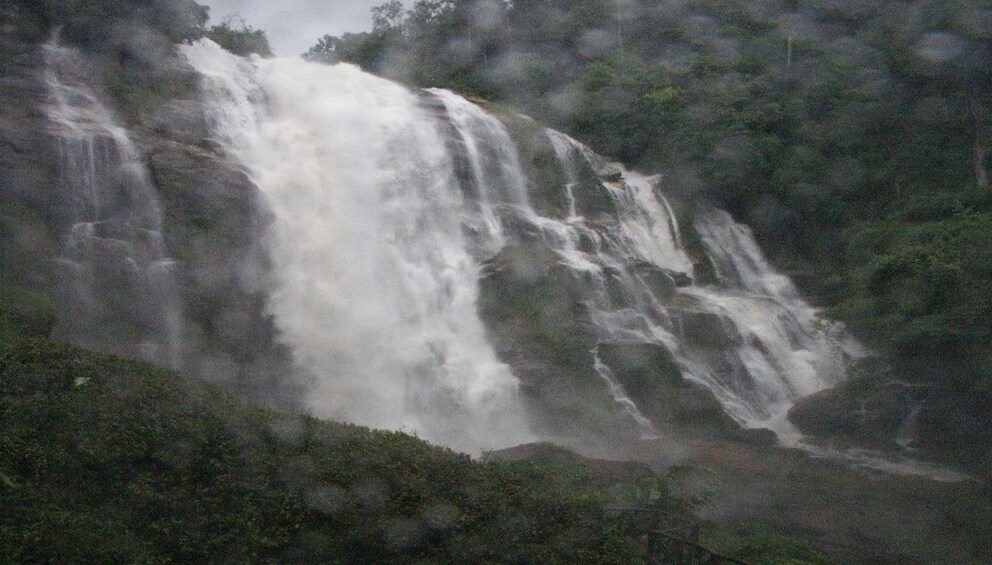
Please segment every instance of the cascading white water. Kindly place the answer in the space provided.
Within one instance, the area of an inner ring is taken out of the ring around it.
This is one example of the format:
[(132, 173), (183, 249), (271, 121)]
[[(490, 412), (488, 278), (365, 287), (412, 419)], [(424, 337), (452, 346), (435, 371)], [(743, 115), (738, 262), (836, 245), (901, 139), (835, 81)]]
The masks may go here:
[(772, 269), (764, 258), (749, 229), (735, 222), (725, 211), (711, 210), (698, 216), (695, 226), (707, 248), (709, 258), (713, 261), (722, 286), (731, 291), (720, 292), (710, 288), (699, 288), (691, 291), (715, 313), (732, 323), (740, 336), (734, 352), (752, 378), (751, 395), (753, 399), (745, 418), (765, 420), (769, 426), (783, 434), (791, 433), (784, 415), (795, 399), (835, 385), (846, 377), (845, 358), (862, 354), (859, 347), (835, 325), (817, 317), (815, 310), (803, 300), (790, 280)]
[(578, 219), (577, 207), (574, 190), (578, 183), (579, 174), (577, 160), (582, 157), (576, 154), (578, 150), (572, 139), (560, 132), (553, 130), (547, 130), (549, 139), (557, 156), (559, 161), (565, 169), (567, 180), (564, 188), (568, 205), (568, 214), (566, 219), (571, 222)]
[[(587, 302), (600, 342), (660, 344), (673, 353), (685, 376), (711, 389), (734, 419), (746, 426), (770, 427), (785, 435), (794, 434), (784, 415), (795, 398), (820, 390), (845, 378), (843, 344), (801, 299), (789, 280), (771, 270), (747, 229), (719, 210), (704, 212), (696, 222), (701, 238), (719, 269), (720, 285), (681, 289), (681, 294), (693, 302), (689, 312), (673, 309), (654, 296), (645, 280), (633, 272), (632, 265), (644, 265), (673, 274), (693, 272), (693, 262), (684, 248), (677, 219), (667, 199), (655, 187), (658, 179), (623, 170), (619, 181), (602, 183), (616, 206), (616, 217), (606, 223), (579, 216), (573, 188), (579, 184), (580, 165), (599, 159), (590, 150), (560, 132), (547, 130), (548, 137), (568, 178), (564, 189), (569, 207), (565, 220), (541, 216), (531, 207), (525, 195), (526, 179), (513, 141), (498, 120), (467, 100), (447, 91), (432, 88), (430, 92), (441, 99), (466, 151), (473, 172), (477, 204), (491, 232), (500, 236), (486, 251), (504, 244), (508, 236), (522, 229), (538, 234), (544, 243), (559, 254), (563, 263), (589, 280)], [(610, 369), (592, 350), (596, 371), (606, 383), (618, 408), (629, 415), (646, 437), (657, 433)], [(718, 351), (702, 350), (686, 334), (685, 325), (700, 319), (721, 326), (711, 330), (724, 335)], [(612, 275), (622, 277), (629, 304), (619, 308), (610, 297), (608, 278)], [(582, 242), (594, 242), (593, 249), (583, 249)]]
[[(493, 211), (482, 211), (467, 204), (455, 179), (453, 165), (437, 126), (412, 92), (349, 65), (327, 66), (286, 59), (240, 59), (207, 40), (180, 49), (190, 64), (202, 74), (205, 100), (215, 134), (231, 158), (245, 168), (262, 192), (274, 218), (265, 241), (274, 267), (267, 307), (284, 341), (292, 350), (297, 363), (313, 376), (308, 405), (318, 414), (378, 427), (411, 430), (426, 438), (472, 452), (531, 440), (518, 394), (518, 381), (492, 351), (476, 309), (478, 266), (462, 226), (492, 229), (482, 238), (490, 246), (500, 246), (501, 233)], [(504, 186), (492, 198), (506, 198)], [(481, 155), (482, 147), (469, 147)]]
[[(527, 196), (527, 180), (514, 142), (501, 122), (478, 106), (452, 92), (441, 89), (430, 89), (429, 92), (440, 100), (461, 144), (466, 148), (464, 152), (472, 172), (471, 202), (490, 234), (497, 237), (477, 242), (475, 252), (483, 257), (489, 257), (507, 243), (508, 235), (520, 230), (522, 225), (530, 225), (556, 250), (573, 270), (599, 274), (602, 263), (590, 262), (578, 249), (581, 236), (597, 237), (591, 230), (582, 231), (581, 220), (575, 213), (573, 197), (569, 216), (577, 224), (567, 224), (540, 216), (532, 207)], [(606, 364), (599, 359), (598, 352), (593, 349), (593, 370), (603, 379), (617, 407), (627, 415), (640, 430), (641, 437), (655, 437), (658, 433), (649, 419), (645, 417)], [(559, 143), (569, 143), (563, 134), (558, 134), (562, 139)], [(605, 285), (600, 292), (605, 296)], [(570, 191), (571, 181), (565, 189)]]
[(600, 359), (598, 348), (593, 350), (594, 370), (603, 378), (614, 401), (639, 427), (642, 440), (659, 436), (652, 421), (642, 413), (637, 405), (629, 396), (622, 385), (615, 376), (611, 368)]
[[(601, 342), (652, 343), (665, 346), (675, 357), (684, 376), (711, 389), (728, 414), (744, 426), (772, 428), (783, 444), (801, 449), (815, 457), (827, 458), (856, 467), (898, 474), (918, 475), (952, 483), (971, 479), (968, 475), (900, 455), (854, 449), (839, 450), (802, 436), (785, 418), (795, 399), (829, 387), (845, 379), (847, 362), (866, 353), (839, 325), (817, 317), (816, 310), (803, 300), (791, 280), (770, 268), (748, 227), (735, 223), (728, 213), (713, 209), (696, 210), (694, 228), (716, 270), (718, 283), (706, 285), (694, 284), (680, 289), (677, 301), (657, 301), (640, 275), (629, 276), (624, 264), (646, 262), (658, 268), (690, 272), (692, 263), (681, 242), (677, 220), (664, 195), (652, 187), (652, 179), (624, 171), (620, 183), (605, 183), (618, 207), (619, 224), (591, 222), (577, 215), (573, 187), (577, 185), (580, 159), (593, 166), (601, 159), (584, 146), (561, 133), (548, 130), (548, 136), (569, 178), (565, 187), (570, 209), (566, 222), (543, 218), (545, 242), (562, 256), (563, 263), (595, 277), (589, 302)], [(636, 404), (594, 350), (596, 369), (611, 382), (609, 387), (617, 406), (641, 426), (643, 435), (651, 435), (652, 422), (643, 420)], [(623, 274), (633, 307), (619, 308), (611, 305), (605, 290), (606, 271)], [(920, 412), (918, 406), (905, 419), (896, 438), (905, 448), (910, 445)], [(698, 316), (709, 320), (708, 336), (690, 330)], [(593, 252), (582, 252), (572, 243), (581, 237), (596, 242)]]
[(46, 66), (44, 76), (49, 98), (45, 108), (60, 154), (60, 194), (66, 228), (62, 255), (57, 260), (55, 298), (64, 314), (54, 331), (56, 336), (101, 350), (141, 356), (155, 362), (179, 367), (181, 360), (181, 316), (173, 269), (174, 262), (167, 256), (162, 235), (162, 216), (153, 184), (133, 142), (95, 93), (87, 85), (88, 70), (78, 50), (60, 47), (54, 41), (43, 48)]
[(474, 213), (464, 219), (473, 237), (472, 245), (474, 254), (479, 258), (489, 258), (507, 243), (507, 225), (513, 224), (513, 217), (530, 210), (527, 192), (527, 181), (515, 147), (507, 130), (498, 120), (467, 100), (450, 91), (442, 89), (428, 89), (429, 93), (439, 99), (446, 111), (447, 117), (457, 136), (456, 142), (462, 147), (471, 170), (470, 188), (468, 192), (468, 205)]
[[(594, 169), (600, 158), (571, 138), (550, 130), (546, 133), (568, 177), (565, 218), (542, 217), (529, 203), (528, 182), (513, 140), (500, 121), (476, 105), (446, 90), (433, 89), (420, 95), (347, 65), (325, 66), (290, 60), (239, 59), (207, 41), (180, 49), (204, 78), (203, 89), (215, 134), (232, 159), (245, 168), (264, 193), (275, 219), (266, 240), (274, 270), (268, 306), (284, 341), (315, 380), (308, 400), (317, 413), (380, 427), (413, 429), (426, 437), (469, 451), (529, 440), (514, 375), (496, 357), (476, 310), (479, 264), (513, 241), (539, 239), (584, 281), (589, 293), (585, 300), (599, 343), (659, 345), (670, 351), (684, 376), (710, 389), (732, 417), (744, 425), (792, 433), (783, 416), (794, 399), (844, 379), (845, 345), (800, 297), (789, 281), (769, 268), (749, 232), (720, 210), (699, 212), (694, 226), (717, 272), (718, 284), (688, 284), (694, 266), (672, 207), (657, 188), (657, 179), (624, 170), (618, 179), (599, 184), (615, 205), (613, 217), (583, 218), (576, 191), (581, 168)], [(649, 436), (657, 431), (595, 348), (590, 353), (616, 404)], [(669, 280), (667, 296), (658, 295), (658, 280)], [(443, 116), (427, 110), (430, 104), (443, 106)]]
[[(734, 222), (727, 213), (714, 209), (698, 214), (694, 225), (718, 271), (719, 283), (678, 289), (683, 301), (675, 308), (657, 299), (641, 276), (630, 274), (630, 264), (643, 265), (675, 275), (693, 272), (693, 262), (682, 245), (678, 223), (670, 204), (655, 187), (656, 180), (624, 170), (620, 181), (605, 184), (617, 207), (617, 222), (591, 228), (589, 220), (576, 216), (573, 209), (566, 223), (544, 218), (543, 223), (558, 223), (558, 231), (568, 235), (545, 239), (547, 244), (560, 253), (567, 265), (597, 266), (591, 270), (599, 283), (589, 302), (602, 342), (657, 343), (672, 352), (685, 377), (709, 387), (733, 419), (748, 427), (769, 427), (784, 435), (795, 435), (784, 416), (795, 399), (843, 381), (847, 356), (858, 354), (858, 348), (838, 330), (816, 317), (815, 310), (802, 300), (788, 278), (774, 272), (765, 259), (747, 228)], [(597, 159), (590, 150), (559, 132), (547, 133), (569, 177), (570, 186), (577, 183), (575, 159)], [(624, 275), (631, 305), (619, 308), (611, 304), (604, 282), (608, 271)], [(714, 335), (715, 347), (705, 345), (706, 336), (690, 335), (701, 320), (709, 326), (702, 329)], [(572, 242), (584, 238), (599, 242), (595, 251), (580, 251)], [(614, 394), (617, 403), (625, 402), (626, 395)]]

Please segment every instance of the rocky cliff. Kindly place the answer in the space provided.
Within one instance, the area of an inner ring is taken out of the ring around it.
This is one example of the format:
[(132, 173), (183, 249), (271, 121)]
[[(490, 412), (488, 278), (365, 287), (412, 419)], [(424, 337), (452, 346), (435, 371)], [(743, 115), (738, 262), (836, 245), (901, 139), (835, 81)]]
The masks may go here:
[[(481, 103), (482, 108), (449, 92), (419, 93), (419, 105), (437, 120), (463, 196), (481, 208), (499, 234), (470, 233), (471, 253), (480, 265), (477, 308), (491, 346), (520, 382), (533, 433), (541, 437), (635, 439), (671, 429), (708, 436), (767, 426), (792, 399), (843, 376), (828, 341), (785, 278), (771, 272), (745, 229), (723, 214), (685, 202), (668, 203), (659, 178), (642, 177), (607, 162), (571, 139), (522, 116)], [(266, 402), (298, 403), (316, 371), (299, 363), (313, 354), (297, 350), (272, 317), (270, 298), (281, 290), (272, 282), (271, 205), (250, 177), (254, 165), (233, 158), (230, 142), (218, 138), (216, 108), (206, 106), (202, 76), (161, 37), (139, 39), (112, 53), (45, 47), (55, 40), (21, 33), (25, 26), (8, 25), (2, 42), (5, 54), (2, 139), (5, 274), (8, 282), (52, 295), (61, 314), (53, 334), (95, 349), (150, 358)], [(268, 95), (261, 88), (245, 100), (256, 105)]]
[[(110, 61), (99, 55), (80, 55), (86, 67), (78, 87), (95, 93), (133, 140), (160, 202), (165, 246), (177, 282), (182, 308), (180, 368), (191, 374), (242, 392), (259, 401), (289, 403), (296, 397), (291, 378), (293, 369), (287, 352), (274, 341), (274, 330), (264, 310), (265, 259), (256, 246), (266, 219), (256, 189), (245, 174), (212, 150), (201, 103), (197, 99), (196, 76), (169, 48), (143, 60)], [(75, 334), (83, 331), (101, 335), (99, 340), (84, 341), (87, 347), (141, 356), (141, 337), (132, 329), (133, 319), (73, 321), (77, 298), (60, 298), (60, 265), (70, 251), (73, 201), (68, 175), (84, 175), (82, 171), (67, 171), (59, 135), (50, 117), (51, 96), (42, 37), (23, 21), (13, 18), (0, 35), (0, 93), (4, 102), (0, 109), (0, 196), (2, 200), (2, 255), (4, 283), (43, 292), (55, 298), (61, 315), (53, 334), (82, 342)], [(123, 289), (127, 275), (100, 270), (102, 284)], [(120, 81), (133, 81), (126, 90), (113, 89)]]

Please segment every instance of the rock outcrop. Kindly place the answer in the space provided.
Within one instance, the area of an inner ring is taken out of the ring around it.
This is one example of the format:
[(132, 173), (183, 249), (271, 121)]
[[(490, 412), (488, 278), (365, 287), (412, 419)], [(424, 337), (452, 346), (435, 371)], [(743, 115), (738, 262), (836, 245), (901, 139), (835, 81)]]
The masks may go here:
[(980, 395), (973, 395), (966, 406), (956, 401), (960, 396), (935, 383), (903, 381), (885, 377), (862, 377), (797, 400), (787, 418), (805, 434), (841, 444), (910, 452), (916, 457), (962, 466), (987, 478), (992, 476), (992, 448), (988, 446), (984, 420), (989, 410)]
[(789, 412), (788, 419), (806, 434), (825, 437), (843, 436), (873, 445), (893, 448), (898, 447), (901, 442), (908, 447), (918, 442), (918, 422), (920, 408), (933, 388), (892, 380), (877, 382), (851, 381), (839, 387), (822, 391), (798, 400)]
[[(114, 112), (140, 151), (160, 201), (166, 252), (174, 264), (182, 306), (182, 369), (266, 403), (289, 404), (299, 397), (291, 357), (276, 341), (274, 328), (264, 308), (267, 266), (258, 244), (268, 218), (254, 183), (212, 149), (204, 110), (196, 89), (196, 75), (167, 49), (154, 58), (128, 67), (110, 65), (98, 58), (92, 58), (91, 87)], [(59, 282), (57, 266), (69, 227), (71, 205), (59, 189), (67, 172), (61, 169), (60, 150), (44, 107), (51, 97), (44, 79), (45, 61), (40, 34), (25, 34), (26, 22), (19, 22), (17, 13), (7, 14), (14, 22), (0, 30), (0, 144), (0, 252), (4, 282), (17, 288), (53, 295)], [(110, 351), (122, 350), (115, 341), (127, 335), (129, 322), (121, 314), (119, 331), (102, 331), (101, 335), (116, 336), (102, 346), (95, 342), (87, 345)], [(120, 80), (129, 80), (127, 87), (106, 88)], [(100, 323), (119, 323), (105, 318)], [(126, 70), (128, 77), (116, 76)]]
[(584, 428), (604, 437), (615, 431), (627, 436), (635, 431), (632, 423), (621, 421), (609, 401), (608, 388), (594, 370), (593, 350), (596, 345), (595, 332), (585, 303), (582, 284), (569, 269), (560, 264), (555, 253), (541, 244), (531, 243), (506, 247), (484, 265), (480, 285), (479, 309), (500, 358), (509, 365), (520, 379), (532, 413), (544, 419), (540, 424), (552, 436)]
[(37, 45), (17, 34), (18, 28), (10, 27), (0, 31), (0, 111), (0, 259), (3, 265), (3, 278), (10, 282), (38, 290), (44, 289), (50, 282), (51, 275), (46, 262), (56, 254), (59, 244), (57, 232), (53, 227), (64, 223), (63, 215), (58, 212), (63, 207), (56, 199), (56, 192), (51, 189), (58, 182), (58, 161), (57, 150), (47, 132), (47, 121), (40, 105), (46, 96), (45, 86), (39, 72), (44, 62)]

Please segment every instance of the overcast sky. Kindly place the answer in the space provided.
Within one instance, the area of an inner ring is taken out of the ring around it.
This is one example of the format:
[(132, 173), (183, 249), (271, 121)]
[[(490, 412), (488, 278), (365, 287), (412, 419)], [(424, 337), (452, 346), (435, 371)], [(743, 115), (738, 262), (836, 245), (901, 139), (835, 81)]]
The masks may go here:
[(219, 23), (233, 15), (239, 15), (247, 24), (265, 31), (276, 54), (283, 56), (299, 55), (316, 43), (317, 39), (326, 34), (340, 35), (346, 32), (361, 32), (371, 28), (370, 7), (383, 4), (387, 0), (196, 0), (201, 4), (210, 6), (211, 24)]

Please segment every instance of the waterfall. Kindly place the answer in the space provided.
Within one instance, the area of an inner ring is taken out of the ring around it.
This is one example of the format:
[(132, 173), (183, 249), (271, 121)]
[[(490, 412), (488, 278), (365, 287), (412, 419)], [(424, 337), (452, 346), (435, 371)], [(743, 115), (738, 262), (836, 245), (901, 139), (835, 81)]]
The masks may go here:
[(693, 289), (693, 293), (715, 314), (732, 324), (738, 337), (733, 347), (733, 354), (750, 377), (749, 394), (742, 420), (771, 420), (771, 427), (785, 426), (784, 415), (795, 399), (835, 385), (846, 378), (845, 359), (862, 354), (858, 345), (845, 335), (840, 326), (818, 318), (814, 309), (800, 297), (792, 282), (769, 266), (748, 228), (735, 222), (727, 213), (719, 210), (710, 210), (699, 215), (695, 225), (707, 249), (708, 256), (715, 265), (721, 287)]
[[(772, 270), (748, 230), (720, 210), (703, 210), (694, 223), (710, 260), (717, 266), (718, 284), (705, 286), (694, 284), (676, 291), (682, 300), (661, 299), (650, 286), (652, 275), (688, 281), (694, 263), (685, 248), (679, 223), (670, 203), (657, 188), (658, 179), (622, 169), (619, 180), (602, 183), (616, 207), (615, 217), (605, 222), (580, 216), (574, 192), (583, 164), (595, 169), (598, 158), (591, 150), (558, 131), (545, 131), (566, 174), (567, 217), (563, 220), (542, 216), (532, 208), (526, 194), (526, 178), (513, 142), (500, 122), (481, 108), (447, 90), (431, 89), (444, 105), (473, 171), (474, 198), (490, 234), (500, 234), (485, 249), (497, 248), (515, 236), (524, 239), (536, 233), (545, 245), (558, 253), (563, 264), (586, 276), (588, 292), (587, 301), (601, 343), (658, 344), (673, 353), (685, 377), (710, 389), (732, 417), (746, 427), (769, 427), (787, 435), (794, 433), (784, 417), (793, 400), (844, 380), (846, 356), (857, 354), (857, 348), (844, 338), (843, 331), (818, 318), (813, 308), (803, 301), (788, 278)], [(611, 370), (593, 351), (595, 370), (606, 382), (614, 401), (648, 436), (657, 433)], [(618, 307), (614, 296), (618, 285), (626, 294), (626, 303)], [(696, 333), (711, 333), (716, 343), (707, 343)], [(620, 277), (621, 284), (611, 286), (611, 277)], [(582, 243), (595, 242), (591, 250)]]
[[(499, 245), (501, 235), (493, 213), (468, 204), (456, 180), (453, 162), (437, 125), (414, 92), (346, 65), (328, 66), (287, 59), (242, 59), (229, 54), (209, 40), (181, 48), (185, 57), (203, 76), (202, 88), (212, 129), (230, 158), (246, 170), (261, 191), (274, 219), (264, 241), (274, 269), (267, 307), (297, 363), (313, 377), (307, 401), (314, 413), (371, 426), (412, 431), (428, 439), (470, 452), (517, 444), (531, 439), (519, 396), (518, 381), (492, 350), (476, 310), (479, 265), (471, 249), (474, 244)], [(510, 206), (515, 200), (501, 197), (523, 186), (481, 187)], [(473, 241), (465, 226), (492, 230)], [(491, 156), (488, 165), (501, 166), (505, 156)], [(470, 150), (479, 156), (489, 149), (474, 144)]]
[(513, 218), (530, 209), (527, 192), (527, 181), (514, 144), (508, 132), (501, 122), (474, 104), (452, 92), (442, 89), (428, 89), (428, 93), (437, 98), (445, 109), (446, 117), (455, 133), (455, 143), (460, 147), (471, 172), (466, 193), (469, 206), (473, 211), (466, 224), (475, 236), (473, 243), (474, 253), (480, 258), (489, 258), (507, 243), (507, 227), (514, 224)]
[[(704, 209), (695, 213), (694, 228), (702, 242), (708, 259), (716, 266), (718, 282), (704, 285), (690, 279), (695, 265), (683, 243), (680, 227), (671, 205), (658, 188), (658, 179), (623, 170), (618, 181), (603, 183), (617, 207), (617, 221), (604, 223), (576, 215), (571, 190), (578, 182), (576, 160), (586, 160), (592, 168), (598, 158), (586, 147), (560, 133), (548, 130), (549, 138), (568, 176), (569, 218), (563, 222), (543, 217), (542, 224), (557, 224), (554, 230), (546, 228), (541, 233), (557, 232), (561, 235), (545, 239), (546, 244), (560, 254), (565, 264), (583, 267), (595, 280), (589, 302), (601, 342), (661, 344), (672, 353), (685, 377), (710, 389), (730, 416), (746, 427), (768, 427), (788, 437), (796, 435), (784, 417), (795, 399), (836, 384), (846, 378), (846, 361), (861, 352), (838, 325), (817, 318), (815, 310), (803, 300), (788, 278), (775, 272), (767, 263), (749, 230), (718, 209)], [(618, 307), (610, 297), (607, 278), (619, 276), (628, 302)], [(661, 296), (651, 283), (651, 277), (664, 277), (676, 287), (673, 296)], [(584, 238), (598, 242), (596, 249), (581, 251), (572, 243)], [(630, 401), (621, 386), (613, 392), (618, 406)]]
[(49, 94), (45, 109), (60, 156), (60, 183), (54, 199), (61, 205), (64, 229), (62, 254), (56, 259), (54, 297), (63, 315), (54, 331), (54, 336), (100, 350), (142, 357), (161, 364), (179, 366), (181, 362), (181, 316), (172, 260), (167, 255), (162, 234), (162, 215), (154, 187), (140, 155), (126, 132), (86, 82), (90, 73), (79, 51), (62, 47), (53, 42), (44, 46), (45, 69), (44, 80)]
[[(858, 353), (840, 329), (821, 320), (786, 278), (771, 269), (749, 231), (721, 210), (696, 210), (692, 226), (683, 227), (656, 178), (607, 164), (586, 147), (558, 131), (544, 131), (564, 172), (567, 210), (555, 218), (540, 214), (531, 204), (530, 186), (515, 143), (500, 119), (458, 95), (439, 88), (417, 93), (344, 64), (329, 66), (284, 59), (238, 58), (205, 40), (180, 50), (202, 77), (202, 91), (216, 140), (260, 188), (274, 218), (265, 240), (274, 270), (267, 305), (284, 342), (313, 380), (307, 401), (315, 413), (373, 426), (407, 430), (460, 449), (473, 451), (530, 440), (517, 377), (498, 359), (477, 310), (480, 265), (511, 243), (536, 242), (550, 249), (584, 286), (583, 308), (589, 312), (597, 344), (664, 348), (684, 379), (710, 390), (731, 417), (747, 427), (770, 427), (785, 436), (795, 435), (784, 416), (795, 399), (844, 380), (847, 357)], [(617, 406), (647, 437), (661, 433), (618, 372), (600, 358), (598, 345), (590, 351), (590, 363)], [(714, 266), (715, 281), (694, 281), (701, 254)], [(697, 249), (687, 250), (684, 231), (693, 230)], [(600, 191), (596, 205), (589, 208), (589, 190)], [(590, 186), (589, 171), (607, 171), (595, 179)], [(613, 206), (603, 213), (603, 198)]]

